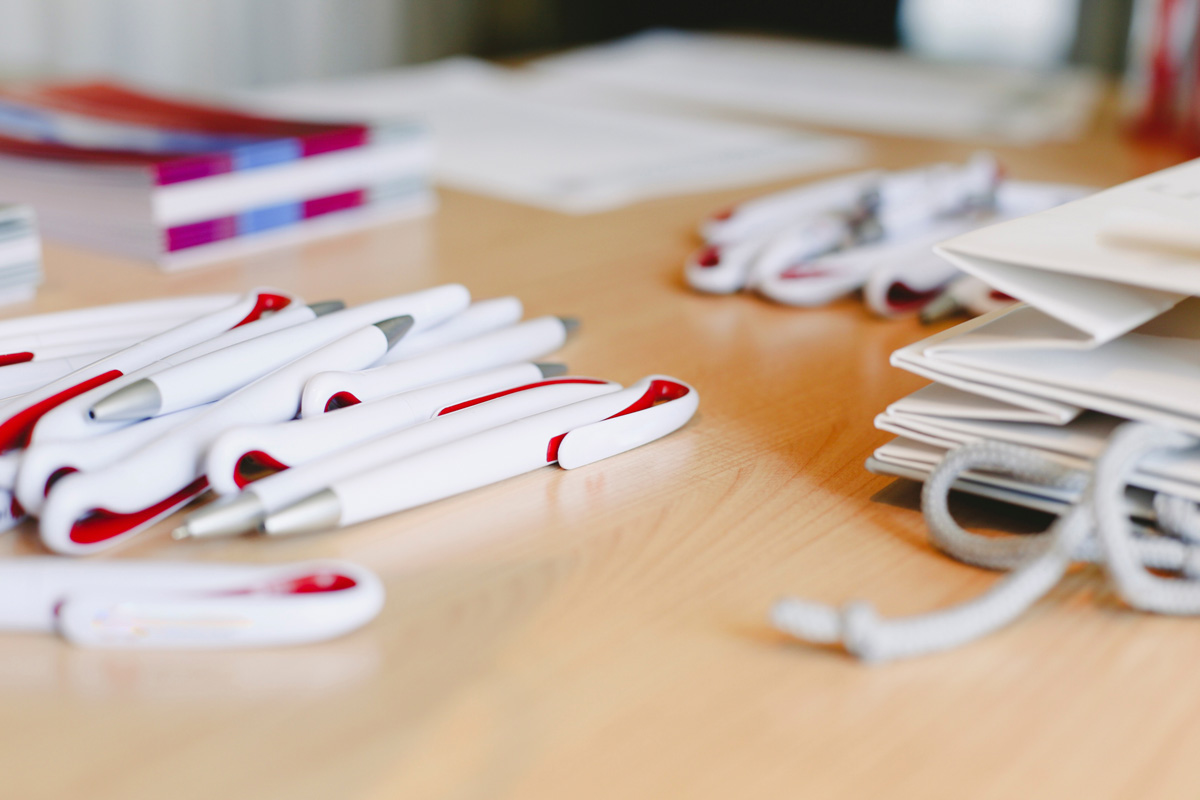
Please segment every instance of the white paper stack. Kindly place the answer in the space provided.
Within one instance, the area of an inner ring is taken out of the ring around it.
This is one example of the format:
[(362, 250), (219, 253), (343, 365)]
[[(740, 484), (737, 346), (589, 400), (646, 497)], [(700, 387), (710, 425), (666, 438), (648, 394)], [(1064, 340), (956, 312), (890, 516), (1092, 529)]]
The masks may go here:
[(12, 204), (0, 204), (0, 306), (31, 300), (42, 280), (41, 250), (34, 212), (27, 206)]
[[(879, 473), (923, 479), (950, 447), (983, 439), (1026, 445), (1069, 467), (1087, 470), (1115, 427), (1128, 419), (1152, 422), (1200, 436), (1200, 248), (1192, 244), (1200, 214), (1200, 163), (1198, 159), (1057, 208), (976, 231), (944, 243), (937, 250), (959, 267), (1027, 303), (967, 322), (893, 353), (893, 365), (932, 379), (935, 383), (889, 406), (875, 421), (878, 428), (899, 436), (876, 451), (867, 468)], [(1185, 451), (1146, 459), (1133, 479), (1134, 486), (1200, 501), (1200, 451)], [(1076, 499), (1069, 493), (1023, 482), (1008, 474), (967, 473), (958, 488), (1053, 512)]]
[(1096, 74), (1077, 69), (1061, 69), (1054, 72), (993, 66), (939, 63), (883, 50), (758, 37), (673, 31), (654, 31), (533, 62), (540, 69), (585, 87), (624, 97), (640, 97), (723, 112), (738, 112), (887, 134), (1022, 144), (1076, 137), (1085, 130), (1099, 99), (1102, 84)]
[(613, 102), (591, 91), (581, 82), (538, 71), (504, 69), (470, 58), (453, 58), (439, 62), (368, 75), (265, 90), (244, 98), (250, 108), (315, 119), (407, 117), (429, 125), (437, 142), (434, 176), (444, 185), (566, 213), (604, 212), (646, 199), (850, 167), (861, 159), (864, 149), (858, 140), (664, 111), (661, 103)]

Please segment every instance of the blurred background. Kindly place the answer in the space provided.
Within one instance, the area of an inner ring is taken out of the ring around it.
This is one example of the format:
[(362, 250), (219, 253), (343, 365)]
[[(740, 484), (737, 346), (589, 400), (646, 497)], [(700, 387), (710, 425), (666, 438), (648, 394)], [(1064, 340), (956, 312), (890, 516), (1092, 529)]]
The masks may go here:
[(5, 77), (106, 75), (157, 88), (200, 93), (351, 74), (461, 54), (506, 58), (604, 40), (652, 27), (759, 32), (904, 48), (935, 58), (1042, 66), (1069, 61), (1114, 72), (1123, 68), (1133, 0), (860, 0), (779, 2), (775, 0), (700, 3), (678, 0), (583, 2), (579, 0), (165, 0), (0, 0), (0, 71)]

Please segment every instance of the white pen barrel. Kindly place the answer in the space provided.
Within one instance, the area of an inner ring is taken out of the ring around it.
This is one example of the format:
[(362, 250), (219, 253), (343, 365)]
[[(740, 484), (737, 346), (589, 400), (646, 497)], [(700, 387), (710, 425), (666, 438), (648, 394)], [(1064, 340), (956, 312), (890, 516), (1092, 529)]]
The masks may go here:
[(221, 349), (151, 376), (161, 398), (159, 413), (166, 413), (217, 400), (278, 367), (357, 329), (387, 319), (404, 315), (413, 316), (413, 328), (430, 326), (457, 313), (469, 303), (469, 293), (462, 285), (453, 284), (394, 297), (335, 312), (271, 335), (258, 337), (229, 348)]
[(246, 480), (240, 476), (239, 465), (243, 458), (254, 454), (286, 467), (295, 467), (366, 440), (427, 420), (445, 406), (505, 389), (542, 380), (541, 372), (534, 364), (525, 363), (486, 372), (479, 375), (435, 385), (340, 410), (336, 412), (269, 425), (243, 426), (226, 431), (209, 447), (205, 470), (213, 490), (222, 495), (239, 491)]
[(390, 363), (423, 354), (435, 349), (459, 342), (513, 325), (519, 322), (523, 312), (523, 305), (518, 298), (510, 296), (475, 302), (460, 313), (433, 327), (407, 336), (387, 353), (382, 363)]
[(332, 570), (352, 581), (352, 586), (334, 591), (290, 592), (252, 591), (248, 593), (211, 591), (186, 593), (144, 593), (135, 595), (91, 593), (70, 596), (63, 604), (57, 620), (57, 629), (73, 644), (94, 647), (196, 649), (281, 646), (320, 641), (343, 635), (364, 625), (380, 613), (384, 599), (384, 589), (378, 578), (367, 570), (348, 563), (319, 562), (258, 569), (256, 575), (246, 576), (258, 583), (277, 579), (266, 574), (269, 568), (280, 578), (310, 572)]
[[(276, 511), (347, 478), (367, 474), (372, 470), (398, 461), (416, 453), (473, 435), (519, 419), (603, 395), (610, 395), (620, 390), (619, 384), (591, 379), (555, 379), (556, 382), (508, 395), (468, 408), (441, 416), (381, 438), (335, 452), (326, 458), (279, 473), (252, 484), (249, 488), (260, 501), (267, 513)], [(437, 483), (444, 478), (431, 473), (422, 480), (422, 484)]]
[(133, 320), (161, 320), (163, 330), (202, 315), (236, 304), (241, 296), (233, 293), (225, 293), (156, 299), (71, 310), (0, 320), (0, 339), (42, 331), (53, 331), (80, 328), (96, 332), (114, 324), (123, 324)]
[(46, 401), (52, 401), (67, 392), (78, 391), (80, 387), (111, 380), (199, 342), (207, 340), (275, 306), (283, 307), (295, 301), (276, 293), (261, 290), (250, 293), (233, 305), (194, 319), (86, 366), (23, 396), (19, 402), (6, 404), (0, 419), (0, 452), (23, 445), (37, 422), (45, 412), (40, 408), (33, 408)]
[(111, 354), (110, 350), (73, 356), (31, 361), (0, 367), (0, 398), (6, 399), (35, 390), (99, 359)]
[(576, 427), (604, 419), (625, 409), (645, 392), (645, 386), (636, 385), (630, 388), (586, 399), (478, 433), (468, 438), (423, 451), (379, 469), (355, 474), (330, 486), (341, 503), (341, 524), (349, 525), (415, 507), (500, 481), (553, 463), (551, 441)]
[(16, 335), (0, 339), (0, 353), (14, 353), (22, 351), (33, 351), (36, 357), (41, 357), (41, 352), (53, 348), (75, 348), (70, 352), (79, 353), (81, 348), (96, 342), (114, 341), (135, 342), (163, 332), (180, 321), (163, 319), (159, 320), (135, 320), (107, 325), (103, 327), (74, 328), (59, 330), (48, 330)]
[(312, 309), (295, 301), (281, 310), (249, 323), (232, 328), (114, 379), (68, 400), (46, 413), (33, 429), (31, 439), (33, 443), (83, 438), (101, 435), (130, 425), (132, 421), (96, 421), (89, 414), (91, 408), (97, 401), (130, 384), (176, 365), (217, 350), (277, 331), (290, 328), (313, 318)]
[(262, 567), (233, 565), (175, 564), (170, 563), (126, 561), (88, 562), (70, 561), (53, 557), (21, 557), (0, 560), (0, 630), (30, 630), (53, 631), (57, 624), (55, 609), (70, 594), (123, 591), (130, 595), (140, 592), (165, 592), (210, 591), (224, 583), (235, 585), (262, 571)]
[(499, 366), (536, 359), (559, 349), (566, 340), (567, 330), (562, 320), (552, 316), (545, 316), (457, 344), (440, 348), (424, 355), (358, 373), (341, 371), (316, 375), (305, 388), (302, 400), (301, 415), (306, 417), (325, 413), (335, 395), (345, 394), (355, 402), (362, 402), (410, 390), (422, 386), (468, 375)]
[(93, 337), (78, 342), (56, 346), (36, 348), (35, 358), (27, 363), (38, 363), (43, 361), (67, 358), (77, 359), (81, 356), (89, 354), (95, 354), (90, 360), (79, 362), (82, 366), (143, 341), (144, 337), (122, 338), (112, 339), (104, 337)]
[(171, 429), (194, 417), (203, 409), (195, 408), (153, 419), (93, 437), (83, 446), (76, 440), (59, 440), (35, 443), (23, 452), (15, 485), (15, 495), (27, 512), (35, 515), (39, 513), (50, 490), (52, 480), (60, 471), (83, 472), (102, 468), (148, 444)]

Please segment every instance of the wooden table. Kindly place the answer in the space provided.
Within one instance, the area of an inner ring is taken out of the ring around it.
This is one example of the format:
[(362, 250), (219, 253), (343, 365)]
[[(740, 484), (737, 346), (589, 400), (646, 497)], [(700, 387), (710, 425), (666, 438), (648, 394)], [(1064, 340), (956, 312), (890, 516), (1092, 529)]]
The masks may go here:
[[(776, 187), (767, 186), (652, 202), (609, 214), (571, 218), (447, 191), (438, 215), (201, 271), (163, 276), (148, 267), (60, 247), (47, 249), (47, 283), (26, 313), (153, 296), (273, 285), (316, 299), (339, 297), (353, 303), (448, 281), (462, 281), (479, 297), (517, 294), (530, 314), (575, 314), (584, 328), (561, 354), (576, 372), (630, 382), (653, 371), (679, 376), (699, 387), (701, 410), (687, 429), (652, 446), (570, 473), (553, 468), (336, 534), (288, 539), (172, 542), (164, 522), (110, 557), (271, 562), (316, 557), (352, 558), (382, 574), (389, 600), (375, 623), (338, 641), (292, 649), (225, 653), (107, 652), (75, 649), (50, 635), (0, 635), (0, 796), (7, 798), (289, 798), (511, 798), (1104, 797), (1196, 795), (1194, 755), (1200, 747), (1200, 623), (1132, 613), (1113, 598), (1096, 570), (1079, 569), (1016, 626), (959, 651), (884, 667), (863, 667), (839, 651), (798, 645), (769, 630), (764, 617), (774, 597), (789, 592), (833, 602), (869, 597), (885, 615), (924, 611), (976, 595), (996, 577), (937, 555), (925, 541), (913, 487), (866, 473), (862, 461), (888, 437), (872, 429), (872, 416), (923, 382), (886, 364), (889, 352), (930, 332), (914, 321), (873, 320), (854, 300), (811, 311), (778, 307), (750, 296), (704, 297), (686, 291), (680, 273), (697, 218), (716, 207)], [(1018, 177), (1111, 184), (1169, 164), (1173, 153), (1125, 143), (1106, 121), (1082, 143), (998, 152)], [(968, 146), (879, 138), (873, 159), (895, 168), (969, 155)], [(31, 526), (0, 538), (8, 555), (42, 552)]]

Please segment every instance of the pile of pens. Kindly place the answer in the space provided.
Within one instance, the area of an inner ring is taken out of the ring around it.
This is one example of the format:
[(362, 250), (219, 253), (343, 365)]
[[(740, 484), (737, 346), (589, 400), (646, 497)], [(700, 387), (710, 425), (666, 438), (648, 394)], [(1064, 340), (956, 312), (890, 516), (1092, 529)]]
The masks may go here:
[(608, 380), (566, 376), (564, 366), (534, 361), (559, 349), (575, 328), (574, 321), (550, 315), (521, 322), (523, 306), (514, 296), (472, 303), (466, 287), (450, 284), (345, 308), (337, 300), (308, 304), (284, 292), (261, 288), (244, 295), (208, 295), (125, 304), (0, 321), (0, 529), (34, 516), (41, 539), (54, 553), (76, 555), (98, 552), (130, 538), (211, 489), (220, 497), (188, 515), (174, 538), (225, 536), (258, 531), (275, 536), (332, 529), (391, 514), (552, 464), (571, 469), (636, 447), (674, 431), (689, 421), (699, 401), (695, 389), (671, 377), (652, 375), (626, 388)]
[(980, 152), (961, 165), (944, 163), (898, 172), (864, 171), (801, 186), (719, 211), (704, 221), (699, 229), (705, 243), (685, 264), (685, 279), (694, 290), (721, 295), (748, 290), (783, 304), (806, 307), (822, 306), (859, 290), (870, 311), (884, 318), (919, 313), (929, 321), (961, 310), (978, 315), (1010, 304), (1015, 301), (955, 267), (933, 250), (936, 244), (984, 225), (1050, 208), (1091, 193), (1085, 187), (1009, 180), (993, 156)]

